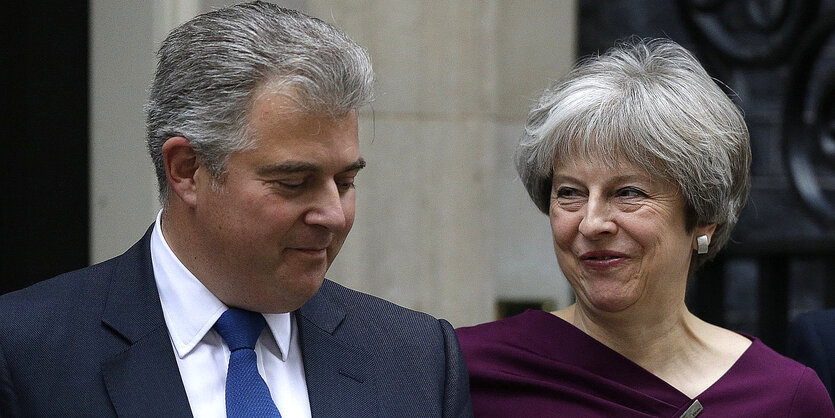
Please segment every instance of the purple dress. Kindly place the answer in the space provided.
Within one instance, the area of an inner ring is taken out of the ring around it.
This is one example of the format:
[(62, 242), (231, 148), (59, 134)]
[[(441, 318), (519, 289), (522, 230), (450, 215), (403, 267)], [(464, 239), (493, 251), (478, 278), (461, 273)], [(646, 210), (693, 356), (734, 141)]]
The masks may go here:
[(697, 417), (835, 417), (835, 409), (822, 383), (813, 370), (778, 354), (754, 337), (752, 344), (727, 373), (695, 399), (690, 398), (651, 373), (559, 318), (547, 312), (531, 310), (517, 316), (472, 327), (460, 328), (457, 332), (469, 372), (473, 406), (476, 417), (680, 417), (698, 401), (703, 409)]

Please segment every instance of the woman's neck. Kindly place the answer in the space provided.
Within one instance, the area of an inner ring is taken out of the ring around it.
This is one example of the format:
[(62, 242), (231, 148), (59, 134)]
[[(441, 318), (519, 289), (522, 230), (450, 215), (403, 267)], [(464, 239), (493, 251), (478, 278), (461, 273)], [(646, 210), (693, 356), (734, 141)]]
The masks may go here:
[(554, 313), (595, 339), (648, 371), (688, 396), (694, 398), (713, 384), (731, 367), (750, 345), (750, 341), (739, 335), (704, 322), (691, 314), (682, 301), (680, 305), (664, 310), (657, 306), (648, 312), (630, 311), (612, 313), (591, 311), (578, 304)]
[(575, 304), (564, 310), (565, 314), (556, 314), (593, 338), (636, 363), (648, 369), (649, 364), (660, 358), (670, 358), (671, 354), (680, 353), (695, 345), (699, 345), (699, 326), (701, 321), (690, 313), (683, 302), (660, 310), (658, 305), (652, 309), (642, 311), (636, 307), (618, 313), (596, 312), (579, 304)]

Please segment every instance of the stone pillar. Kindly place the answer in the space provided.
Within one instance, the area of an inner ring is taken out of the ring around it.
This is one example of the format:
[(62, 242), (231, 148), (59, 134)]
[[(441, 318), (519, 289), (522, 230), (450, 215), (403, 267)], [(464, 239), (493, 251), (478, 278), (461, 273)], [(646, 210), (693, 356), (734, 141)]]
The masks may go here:
[(108, 0), (93, 0), (90, 4), (90, 106), (90, 170), (91, 262), (99, 262), (122, 253), (143, 234), (155, 217), (159, 209), (156, 178), (145, 144), (145, 127), (143, 106), (147, 98), (147, 89), (152, 79), (156, 61), (155, 54), (160, 42), (172, 28), (196, 15), (199, 9), (199, 0), (165, 0), (116, 2)]
[(455, 1), (427, 2), (380, 0), (345, 2), (309, 0), (307, 11), (342, 28), (371, 53), (377, 76), (377, 101), (362, 113), (361, 142), (368, 166), (359, 177), (357, 219), (352, 234), (328, 275), (335, 281), (450, 320), (456, 327), (494, 319), (496, 299), (549, 299), (562, 306), (568, 302), (567, 288), (554, 259), (548, 218), (537, 212), (513, 171), (511, 156), (531, 101), (551, 80), (567, 70), (574, 59), (574, 2)]

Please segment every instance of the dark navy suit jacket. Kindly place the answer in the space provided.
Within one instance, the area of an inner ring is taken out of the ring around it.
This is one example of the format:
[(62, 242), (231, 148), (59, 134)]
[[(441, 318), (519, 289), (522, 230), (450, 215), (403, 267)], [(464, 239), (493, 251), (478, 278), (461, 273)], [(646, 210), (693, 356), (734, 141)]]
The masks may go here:
[[(120, 257), (39, 283), (24, 290), (0, 296), (0, 417), (32, 416), (37, 417), (187, 417), (191, 414), (162, 311), (150, 261), (150, 232)], [(326, 280), (317, 294), (296, 312), (311, 410), (314, 417), (472, 417), (467, 374), (455, 334), (449, 323), (346, 288)]]
[(795, 319), (789, 328), (789, 332), (787, 348), (787, 354), (791, 357), (815, 370), (835, 402), (835, 309), (821, 311), (802, 314)]

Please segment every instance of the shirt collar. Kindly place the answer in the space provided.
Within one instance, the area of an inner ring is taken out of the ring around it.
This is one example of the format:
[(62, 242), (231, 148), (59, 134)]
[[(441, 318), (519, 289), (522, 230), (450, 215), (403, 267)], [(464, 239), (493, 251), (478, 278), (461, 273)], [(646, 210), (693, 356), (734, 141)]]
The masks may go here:
[[(183, 265), (167, 244), (162, 231), (161, 210), (157, 216), (151, 239), (151, 256), (154, 273), (166, 324), (178, 357), (184, 358), (201, 342), (217, 320), (228, 307), (215, 296)], [(279, 358), (285, 362), (290, 348), (292, 328), (292, 313), (263, 314), (270, 330), (270, 334), (279, 350)]]

